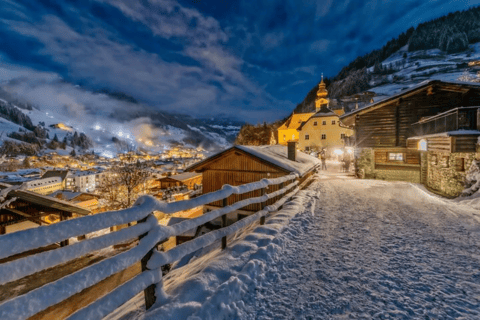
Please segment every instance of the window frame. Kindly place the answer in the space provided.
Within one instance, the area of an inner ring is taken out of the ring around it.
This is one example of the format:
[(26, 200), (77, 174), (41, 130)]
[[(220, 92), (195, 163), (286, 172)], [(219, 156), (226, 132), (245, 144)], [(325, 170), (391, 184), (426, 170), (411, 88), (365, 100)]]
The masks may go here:
[(309, 140), (309, 134), (305, 134), (305, 138), (304, 136), (305, 140)]
[(324, 133), (322, 134), (321, 135), (321, 140), (326, 140), (326, 134)]
[(331, 123), (333, 125), (337, 124), (336, 123), (336, 120), (332, 120)]
[(324, 119), (322, 122), (322, 125), (326, 125), (326, 121)]
[[(405, 161), (405, 153), (401, 152), (387, 152), (387, 161), (389, 162), (404, 163)], [(393, 158), (392, 160), (392, 156), (393, 154)]]

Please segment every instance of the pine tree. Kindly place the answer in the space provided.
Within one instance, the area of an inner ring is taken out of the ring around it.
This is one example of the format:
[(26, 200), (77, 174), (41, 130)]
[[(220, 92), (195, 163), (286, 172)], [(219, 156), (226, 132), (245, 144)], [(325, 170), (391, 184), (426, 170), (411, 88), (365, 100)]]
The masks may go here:
[(74, 157), (76, 156), (76, 153), (74, 148), (70, 153), (71, 156)]
[(58, 142), (59, 141), (57, 135), (58, 134), (55, 134), (53, 140), (53, 141)]

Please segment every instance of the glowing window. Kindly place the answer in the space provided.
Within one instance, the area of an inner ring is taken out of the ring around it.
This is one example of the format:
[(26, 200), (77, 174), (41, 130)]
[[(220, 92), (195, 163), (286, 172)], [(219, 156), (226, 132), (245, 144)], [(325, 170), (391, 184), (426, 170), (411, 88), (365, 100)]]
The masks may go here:
[(426, 140), (424, 139), (423, 139), (419, 141), (418, 146), (418, 150), (423, 151), (427, 151), (427, 145), (428, 145)]

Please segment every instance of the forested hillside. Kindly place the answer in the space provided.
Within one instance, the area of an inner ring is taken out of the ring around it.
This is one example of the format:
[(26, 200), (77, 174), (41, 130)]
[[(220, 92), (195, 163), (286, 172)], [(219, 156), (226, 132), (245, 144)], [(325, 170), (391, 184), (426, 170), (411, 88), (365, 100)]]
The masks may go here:
[[(329, 97), (333, 99), (344, 97), (367, 90), (371, 87), (369, 83), (374, 75), (388, 75), (394, 71), (381, 65), (383, 61), (403, 47), (408, 45), (408, 52), (432, 49), (439, 49), (447, 53), (461, 52), (467, 50), (469, 44), (480, 42), (480, 7), (475, 7), (468, 10), (455, 12), (439, 18), (420, 24), (416, 28), (412, 27), (388, 42), (380, 49), (371, 52), (357, 58), (345, 67), (332, 79), (326, 80)], [(314, 108), (315, 93), (318, 87), (314, 86), (307, 95), (305, 99), (295, 108), (295, 112), (311, 112)], [(375, 67), (372, 73), (367, 68)]]

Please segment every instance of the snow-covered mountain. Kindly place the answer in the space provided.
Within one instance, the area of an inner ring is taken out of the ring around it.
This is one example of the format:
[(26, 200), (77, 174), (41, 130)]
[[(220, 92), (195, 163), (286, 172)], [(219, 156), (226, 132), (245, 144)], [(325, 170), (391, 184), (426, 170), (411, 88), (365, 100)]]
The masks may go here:
[[(113, 156), (121, 147), (134, 146), (153, 152), (160, 151), (175, 146), (197, 147), (201, 146), (209, 151), (229, 146), (234, 140), (243, 123), (226, 118), (195, 119), (187, 115), (173, 114), (153, 110), (134, 101), (127, 101), (105, 93), (87, 93), (101, 99), (116, 100), (125, 110), (119, 108), (108, 113), (96, 110), (92, 106), (86, 107), (64, 98), (64, 106), (41, 105), (24, 99), (20, 96), (12, 95), (8, 91), (0, 89), (0, 141), (12, 140), (12, 132), (31, 132), (35, 127), (39, 126), (46, 129), (48, 136), (47, 143), (55, 138), (60, 142), (68, 141), (67, 148), (55, 150), (60, 153), (71, 152), (71, 140), (75, 132), (79, 134), (84, 133), (94, 144), (88, 149), (107, 156)], [(22, 118), (15, 110), (19, 111), (27, 118)]]

